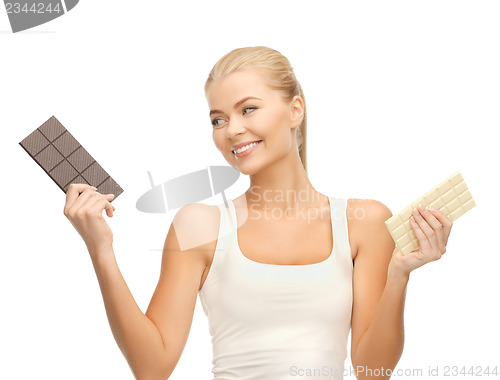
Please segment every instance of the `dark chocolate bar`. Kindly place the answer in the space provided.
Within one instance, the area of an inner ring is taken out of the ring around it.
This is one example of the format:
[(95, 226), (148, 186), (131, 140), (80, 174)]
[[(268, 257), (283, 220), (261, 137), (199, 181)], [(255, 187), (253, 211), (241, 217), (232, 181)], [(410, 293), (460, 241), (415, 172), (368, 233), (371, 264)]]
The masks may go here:
[(104, 194), (115, 194), (114, 200), (124, 191), (67, 130), (54, 116), (53, 116), (44, 123), (19, 143), (24, 149), (44, 170), (65, 193), (66, 193), (71, 183), (84, 183), (96, 187), (98, 192)]

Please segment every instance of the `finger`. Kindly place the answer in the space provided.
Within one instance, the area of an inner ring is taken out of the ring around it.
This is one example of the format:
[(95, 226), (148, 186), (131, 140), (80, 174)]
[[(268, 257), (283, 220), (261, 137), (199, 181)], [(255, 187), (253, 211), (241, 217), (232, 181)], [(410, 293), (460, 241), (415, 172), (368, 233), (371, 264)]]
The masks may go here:
[(109, 194), (105, 196), (104, 201), (104, 207), (108, 216), (108, 217), (112, 217), (115, 209), (113, 205), (109, 202), (114, 198), (114, 195), (113, 194)]
[(83, 191), (87, 189), (91, 189), (95, 191), (98, 189), (96, 187), (86, 184), (71, 183), (66, 193), (66, 201), (64, 210), (65, 212), (71, 208), (73, 204), (78, 197)]
[(418, 209), (421, 215), (428, 223), (434, 230), (438, 229), (443, 227), (441, 221), (436, 218), (426, 207), (423, 207), (423, 205), (419, 205)]
[(411, 225), (416, 236), (419, 242), (420, 249), (423, 250), (427, 250), (430, 248), (430, 244), (425, 234), (422, 230), (419, 225), (414, 219), (410, 218), (410, 225)]
[(446, 246), (448, 239), (453, 223), (453, 222), (445, 213), (439, 210), (432, 207), (430, 207), (429, 210), (441, 223), (443, 225), (445, 241), (444, 242)]
[(68, 212), (80, 210), (80, 209), (93, 202), (90, 198), (97, 196), (98, 198), (99, 194), (91, 187), (84, 189), (82, 193), (78, 195), (77, 196), (77, 197), (73, 202), (71, 206), (69, 206), (67, 210)]
[(105, 195), (100, 194), (91, 204), (90, 201), (88, 206), (89, 208), (98, 210), (98, 214), (102, 216), (102, 211), (104, 209), (109, 218), (113, 216), (114, 207), (109, 201), (113, 199), (114, 195), (113, 194), (109, 194)]
[(420, 204), (418, 208), (419, 212), (423, 218), (428, 223), (432, 230), (427, 235), (430, 241), (435, 239), (440, 252), (443, 252), (445, 249), (446, 241), (444, 236), (445, 232), (443, 229), (443, 226), (439, 220), (435, 218), (433, 214), (426, 208)]
[(419, 227), (423, 232), (426, 236), (427, 239), (433, 235), (433, 231), (432, 229), (427, 222), (420, 213), (418, 207), (413, 209), (412, 214), (415, 220)]
[(114, 216), (113, 215), (114, 210), (115, 212), (115, 208), (110, 202), (113, 198), (114, 200), (114, 194), (107, 194), (106, 197), (107, 201), (107, 205), (109, 205), (110, 206), (106, 208), (107, 215), (110, 217)]

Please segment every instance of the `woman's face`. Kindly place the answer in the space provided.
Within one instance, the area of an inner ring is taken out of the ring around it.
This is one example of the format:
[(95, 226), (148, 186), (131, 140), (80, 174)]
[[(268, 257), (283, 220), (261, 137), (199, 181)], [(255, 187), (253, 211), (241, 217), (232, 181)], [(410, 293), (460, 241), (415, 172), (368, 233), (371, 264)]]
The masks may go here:
[[(216, 146), (221, 152), (229, 164), (244, 174), (251, 174), (291, 153), (296, 153), (295, 128), (299, 126), (303, 116), (302, 100), (297, 96), (288, 104), (283, 101), (281, 92), (271, 89), (266, 83), (263, 75), (254, 70), (240, 70), (229, 75), (223, 79), (212, 83), (207, 90), (207, 98), (210, 110), (210, 118), (213, 130), (213, 138)], [(233, 153), (234, 146), (243, 143), (258, 142), (258, 145), (238, 154)]]

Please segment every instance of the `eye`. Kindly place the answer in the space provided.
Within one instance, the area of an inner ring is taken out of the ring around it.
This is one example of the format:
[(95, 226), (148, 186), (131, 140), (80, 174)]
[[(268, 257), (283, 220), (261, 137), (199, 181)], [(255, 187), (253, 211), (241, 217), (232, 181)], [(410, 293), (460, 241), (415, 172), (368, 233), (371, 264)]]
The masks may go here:
[(254, 110), (258, 108), (256, 107), (246, 107), (245, 106), (244, 111), (248, 109)]
[[(222, 120), (223, 119), (217, 118), (213, 120), (212, 119), (211, 123), (213, 127), (216, 127), (221, 125), (217, 122)], [(245, 107), (243, 110), (244, 112), (242, 113), (246, 114), (249, 112), (245, 112), (247, 110), (253, 110), (257, 109), (257, 107), (249, 106), (250, 107)]]
[(213, 127), (217, 127), (219, 124), (216, 122), (221, 120), (222, 119), (215, 119), (211, 121), (211, 123)]

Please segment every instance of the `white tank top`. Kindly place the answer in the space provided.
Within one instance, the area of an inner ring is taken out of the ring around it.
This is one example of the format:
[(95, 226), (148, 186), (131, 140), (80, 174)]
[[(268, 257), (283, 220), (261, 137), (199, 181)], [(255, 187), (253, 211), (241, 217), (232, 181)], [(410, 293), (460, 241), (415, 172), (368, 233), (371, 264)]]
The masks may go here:
[(333, 248), (329, 258), (318, 263), (301, 265), (282, 265), (261, 263), (248, 259), (239, 248), (237, 237), (237, 218), (233, 201), (228, 201), (229, 208), (225, 207), (224, 203), (217, 205), (221, 213), (217, 244), (211, 267), (202, 288), (199, 293), (203, 309), (207, 316), (212, 343), (214, 380), (242, 380), (343, 379), (344, 363), (347, 356), (347, 341), (351, 325), (353, 295), (352, 290), (353, 263), (349, 244), (346, 213), (347, 200), (329, 197), (332, 226)]

